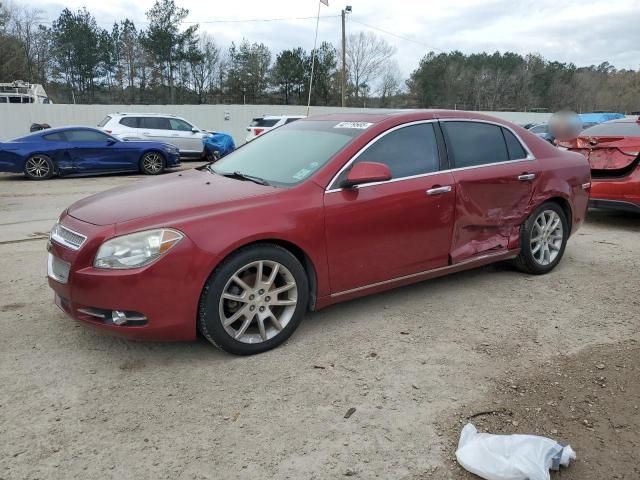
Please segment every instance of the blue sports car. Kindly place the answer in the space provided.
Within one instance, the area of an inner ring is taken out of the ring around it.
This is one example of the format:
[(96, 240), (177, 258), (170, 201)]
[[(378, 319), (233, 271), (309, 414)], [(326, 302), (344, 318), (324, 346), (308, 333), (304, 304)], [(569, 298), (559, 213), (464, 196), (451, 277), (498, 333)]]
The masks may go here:
[(65, 127), (44, 130), (0, 144), (0, 172), (24, 173), (27, 178), (35, 180), (45, 180), (53, 176), (80, 175), (138, 171), (150, 175), (155, 175), (163, 172), (165, 168), (180, 166), (179, 150), (175, 146), (164, 143), (145, 141), (122, 141), (94, 128), (84, 127)]

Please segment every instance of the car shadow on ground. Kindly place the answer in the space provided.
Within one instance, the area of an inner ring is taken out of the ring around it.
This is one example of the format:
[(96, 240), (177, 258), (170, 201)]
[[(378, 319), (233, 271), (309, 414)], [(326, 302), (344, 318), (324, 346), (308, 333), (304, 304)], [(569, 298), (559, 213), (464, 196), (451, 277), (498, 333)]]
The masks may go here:
[[(407, 311), (407, 300), (424, 300), (426, 310), (430, 301), (438, 301), (442, 295), (452, 295), (487, 276), (497, 275), (523, 275), (507, 262), (502, 262), (429, 280), (337, 304), (316, 312), (308, 312), (297, 330), (289, 340), (276, 349), (249, 357), (231, 355), (211, 345), (205, 338), (198, 334), (196, 340), (183, 342), (150, 342), (130, 340), (92, 329), (85, 325), (78, 324), (78, 329), (83, 328), (78, 334), (83, 337), (81, 342), (86, 350), (101, 352), (106, 356), (118, 356), (122, 358), (120, 369), (137, 368), (137, 365), (186, 366), (226, 364), (227, 362), (273, 355), (287, 355), (287, 349), (305, 349), (322, 337), (327, 330), (345, 328), (344, 322), (355, 322), (360, 325), (367, 320), (361, 317), (362, 311), (373, 312), (388, 311), (390, 315)], [(61, 317), (60, 321), (73, 320)], [(366, 324), (355, 328), (366, 328)]]
[[(115, 172), (88, 174), (73, 174), (62, 176), (53, 176), (51, 179), (35, 181), (27, 178), (21, 173), (0, 173), (0, 182), (4, 181), (9, 182), (32, 182), (36, 183), (41, 182), (46, 182), (67, 180), (88, 178), (93, 179), (98, 179), (108, 177), (113, 177), (152, 178), (153, 176), (142, 174), (144, 173), (133, 171), (125, 171), (121, 172)], [(203, 165), (207, 162), (189, 161), (188, 165), (182, 165), (179, 167), (168, 168), (162, 173), (159, 176), (195, 168)]]
[(640, 213), (637, 213), (621, 211), (605, 209), (590, 209), (587, 214), (586, 221), (590, 224), (606, 228), (621, 229), (629, 231), (640, 231)]

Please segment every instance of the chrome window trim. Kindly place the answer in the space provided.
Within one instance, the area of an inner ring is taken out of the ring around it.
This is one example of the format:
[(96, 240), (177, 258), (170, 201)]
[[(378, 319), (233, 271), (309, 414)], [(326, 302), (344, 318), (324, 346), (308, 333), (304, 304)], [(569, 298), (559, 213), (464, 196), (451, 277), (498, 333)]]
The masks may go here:
[[(522, 146), (527, 155), (525, 158), (510, 160), (503, 162), (495, 162), (491, 164), (485, 164), (488, 165), (493, 165), (511, 162), (529, 160), (535, 160), (535, 157), (531, 151), (528, 146), (516, 132), (510, 127), (502, 124), (487, 120), (481, 119), (467, 119), (448, 118), (439, 120), (443, 123), (450, 122), (468, 122), (483, 123), (492, 125), (504, 128), (511, 132)], [(458, 169), (469, 168), (471, 167), (461, 167)], [(485, 166), (483, 165), (477, 165), (480, 166)]]
[[(326, 193), (330, 193), (343, 190), (343, 187), (333, 187), (333, 186), (337, 179), (354, 161), (358, 159), (365, 150), (382, 138), (391, 133), (402, 128), (422, 124), (433, 123), (437, 122), (437, 119), (431, 119), (429, 120), (422, 120), (414, 121), (398, 125), (383, 132), (378, 135), (371, 140), (356, 153), (334, 176), (325, 191)], [(362, 188), (366, 186), (371, 186), (383, 183), (386, 183), (429, 175), (436, 173), (440, 173), (441, 171), (431, 172), (423, 174), (415, 175), (408, 177), (402, 177), (382, 182), (376, 182), (368, 183), (357, 186), (357, 188)]]
[(435, 119), (414, 121), (396, 126), (380, 134), (370, 141), (364, 146), (337, 172), (329, 183), (325, 193), (333, 193), (345, 190), (351, 190), (340, 187), (334, 187), (334, 184), (339, 176), (371, 145), (389, 133), (404, 127), (419, 124), (441, 122), (471, 122), (484, 123), (507, 129), (511, 132), (527, 154), (527, 157), (524, 158), (486, 164), (440, 170), (434, 172), (391, 179), (386, 181), (365, 183), (351, 188), (352, 189), (358, 189), (373, 186), (435, 175), (439, 174), (494, 166), (527, 161), (537, 160), (526, 143), (522, 139), (511, 127), (487, 120), (477, 119), (469, 119), (447, 118), (445, 119)]
[[(55, 242), (72, 250), (79, 250), (85, 242), (87, 238), (85, 235), (81, 234), (61, 225), (57, 223), (52, 232), (51, 236), (51, 240)], [(78, 245), (73, 244), (67, 241), (56, 233), (58, 228), (65, 230), (69, 232), (82, 238), (82, 242)]]

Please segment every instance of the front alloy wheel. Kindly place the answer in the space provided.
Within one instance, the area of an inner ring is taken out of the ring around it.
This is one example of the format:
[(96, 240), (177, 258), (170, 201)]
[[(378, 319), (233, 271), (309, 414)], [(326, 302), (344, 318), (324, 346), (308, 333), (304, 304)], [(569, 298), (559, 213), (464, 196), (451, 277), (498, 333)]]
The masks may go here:
[(161, 173), (164, 169), (164, 160), (163, 156), (159, 153), (155, 152), (148, 152), (142, 157), (141, 164), (141, 169), (144, 174), (151, 175), (156, 175)]
[(223, 325), (228, 335), (240, 342), (247, 343), (260, 343), (275, 337), (287, 326), (293, 316), (297, 304), (298, 290), (295, 279), (289, 270), (283, 265), (277, 262), (264, 260), (258, 260), (242, 267), (229, 279), (225, 287), (219, 303), (219, 314)]
[(297, 327), (306, 312), (309, 292), (308, 279), (304, 268), (295, 256), (280, 246), (269, 244), (258, 244), (240, 250), (221, 263), (209, 279), (201, 295), (198, 324), (200, 331), (210, 342), (228, 352), (242, 355), (258, 353), (271, 349), (285, 341)]

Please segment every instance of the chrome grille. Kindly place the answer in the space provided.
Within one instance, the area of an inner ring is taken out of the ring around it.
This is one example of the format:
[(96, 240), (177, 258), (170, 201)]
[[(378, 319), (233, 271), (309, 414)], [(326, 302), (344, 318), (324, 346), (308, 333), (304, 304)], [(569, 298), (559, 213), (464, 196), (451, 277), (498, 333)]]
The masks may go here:
[(82, 246), (86, 239), (86, 236), (73, 231), (59, 224), (56, 224), (53, 229), (51, 233), (51, 240), (62, 245), (67, 247), (73, 250), (78, 250)]

